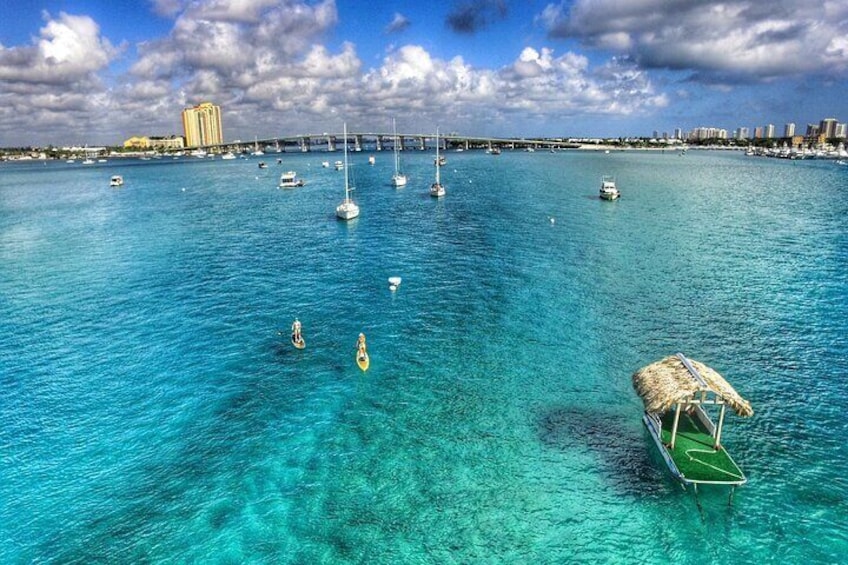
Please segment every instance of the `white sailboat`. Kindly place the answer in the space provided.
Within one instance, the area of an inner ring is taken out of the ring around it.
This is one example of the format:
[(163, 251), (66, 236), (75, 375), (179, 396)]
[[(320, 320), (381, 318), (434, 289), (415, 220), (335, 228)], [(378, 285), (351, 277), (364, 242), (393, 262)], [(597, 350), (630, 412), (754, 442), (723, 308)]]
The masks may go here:
[(393, 121), (394, 145), (394, 156), (395, 172), (391, 179), (394, 187), (398, 188), (406, 185), (408, 180), (406, 175), (400, 172), (399, 140), (397, 135), (395, 118)]
[(342, 203), (339, 204), (336, 209), (336, 214), (339, 219), (348, 220), (358, 217), (360, 212), (358, 205), (350, 198), (350, 191), (351, 191), (349, 179), (348, 154), (347, 131), (345, 122), (344, 127), (344, 163), (345, 185), (345, 197)]
[(439, 158), (439, 133), (437, 127), (435, 140), (436, 142), (435, 175), (435, 181), (430, 188), (430, 195), (437, 198), (445, 196), (445, 188), (440, 181), (440, 170), (441, 166)]

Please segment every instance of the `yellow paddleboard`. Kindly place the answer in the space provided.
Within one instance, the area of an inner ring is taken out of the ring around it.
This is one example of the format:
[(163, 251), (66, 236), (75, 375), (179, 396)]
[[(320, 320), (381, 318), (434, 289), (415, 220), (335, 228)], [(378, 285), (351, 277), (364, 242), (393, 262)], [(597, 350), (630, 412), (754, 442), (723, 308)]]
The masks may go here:
[(298, 349), (304, 349), (306, 345), (305, 343), (305, 339), (301, 336), (299, 341), (296, 340), (294, 334), (292, 334), (291, 339), (291, 341), (294, 347)]
[(356, 360), (357, 364), (362, 371), (367, 371), (369, 367), (370, 363), (370, 359), (366, 351), (363, 351), (361, 354), (357, 351)]

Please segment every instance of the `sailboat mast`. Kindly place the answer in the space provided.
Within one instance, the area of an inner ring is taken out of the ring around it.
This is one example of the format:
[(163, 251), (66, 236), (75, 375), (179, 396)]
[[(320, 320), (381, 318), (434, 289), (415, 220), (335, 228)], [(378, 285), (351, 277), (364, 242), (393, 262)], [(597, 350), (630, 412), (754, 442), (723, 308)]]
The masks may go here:
[(440, 184), (440, 175), (439, 152), (439, 131), (437, 126), (435, 142), (436, 140), (436, 157), (435, 162), (436, 172), (435, 176), (436, 184)]
[(344, 136), (344, 160), (345, 182), (345, 201), (349, 200), (349, 182), (348, 171), (347, 136), (346, 121), (343, 126)]
[(396, 127), (396, 121), (394, 117), (393, 119), (394, 148), (395, 168), (395, 173), (398, 174), (399, 172), (399, 160), (398, 143), (398, 139)]

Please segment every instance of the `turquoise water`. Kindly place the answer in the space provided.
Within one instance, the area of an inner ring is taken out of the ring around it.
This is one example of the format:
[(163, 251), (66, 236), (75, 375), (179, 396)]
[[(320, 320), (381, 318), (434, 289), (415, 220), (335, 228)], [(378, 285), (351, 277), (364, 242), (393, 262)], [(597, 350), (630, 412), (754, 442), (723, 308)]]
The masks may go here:
[[(848, 350), (848, 169), (829, 162), (754, 159), (731, 153), (544, 153), (447, 153), (445, 199), (431, 199), (432, 153), (404, 154), (409, 186), (390, 188), (392, 154), (380, 152), (372, 168), (365, 153), (352, 154), (361, 218), (345, 225), (332, 216), (343, 195), (343, 173), (320, 167), (324, 154), (287, 154), (261, 171), (254, 160), (117, 162), (91, 167), (61, 163), (0, 165), (0, 561), (6, 563), (287, 563), (840, 562), (846, 553)], [(753, 419), (729, 418), (723, 441), (750, 478), (728, 505), (727, 490), (684, 491), (670, 477), (641, 424), (641, 406), (629, 379), (636, 369), (680, 350), (722, 373), (755, 408)], [(623, 197), (615, 202), (599, 201), (596, 190), (603, 174), (616, 175)], [(372, 367), (364, 375), (353, 363), (358, 332), (367, 334)], [(308, 349), (293, 350), (286, 334), (295, 315), (302, 321)], [(308, 185), (294, 190), (277, 190), (279, 172), (295, 169)], [(124, 188), (108, 188), (111, 174), (124, 174)], [(388, 276), (404, 277), (398, 292), (388, 291)]]

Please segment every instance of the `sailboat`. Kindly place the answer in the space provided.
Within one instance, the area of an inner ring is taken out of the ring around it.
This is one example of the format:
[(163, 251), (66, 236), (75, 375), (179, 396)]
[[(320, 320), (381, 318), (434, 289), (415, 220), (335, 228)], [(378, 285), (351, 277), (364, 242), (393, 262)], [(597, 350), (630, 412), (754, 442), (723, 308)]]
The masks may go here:
[(437, 198), (445, 195), (445, 188), (440, 181), (440, 170), (441, 166), (439, 158), (439, 133), (437, 127), (436, 134), (436, 147), (435, 170), (435, 181), (430, 188), (430, 195)]
[(345, 197), (342, 203), (337, 206), (336, 210), (336, 214), (339, 219), (348, 220), (358, 217), (360, 212), (358, 205), (350, 198), (350, 191), (351, 191), (349, 179), (348, 152), (347, 134), (346, 123), (344, 125), (344, 163), (345, 185)]
[(254, 152), (252, 154), (255, 156), (260, 156), (264, 155), (264, 152), (259, 148), (257, 136), (255, 136), (254, 148)]
[(398, 188), (406, 185), (408, 180), (406, 175), (400, 172), (399, 140), (396, 129), (396, 123), (393, 118), (394, 146), (394, 156), (395, 172), (391, 179), (394, 187)]

